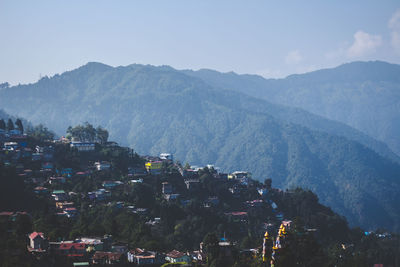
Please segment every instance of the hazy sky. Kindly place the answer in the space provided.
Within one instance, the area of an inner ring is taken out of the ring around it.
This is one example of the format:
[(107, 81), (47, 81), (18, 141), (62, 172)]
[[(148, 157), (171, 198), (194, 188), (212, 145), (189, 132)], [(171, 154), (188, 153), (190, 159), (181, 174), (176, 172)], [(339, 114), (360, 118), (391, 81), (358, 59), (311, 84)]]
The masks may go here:
[(323, 1), (263, 1), (183, 0), (103, 1), (97, 0), (39, 1), (0, 0), (0, 83), (7, 81), (13, 84), (38, 81), (40, 75), (52, 75), (76, 68), (90, 61), (97, 61), (114, 66), (136, 63), (171, 66), (180, 69), (189, 69), (209, 68), (218, 70), (260, 74), (266, 77), (281, 77), (294, 73), (300, 73), (320, 68), (335, 66), (345, 62), (360, 60), (382, 60), (400, 64), (400, 1)]

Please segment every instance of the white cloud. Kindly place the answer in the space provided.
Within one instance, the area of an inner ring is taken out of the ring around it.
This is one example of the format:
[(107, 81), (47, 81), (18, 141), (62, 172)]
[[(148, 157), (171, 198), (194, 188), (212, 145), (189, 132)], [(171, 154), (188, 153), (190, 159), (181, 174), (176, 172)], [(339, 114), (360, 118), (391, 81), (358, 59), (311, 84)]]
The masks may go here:
[(361, 31), (357, 31), (354, 35), (354, 41), (352, 45), (347, 49), (347, 56), (351, 58), (364, 56), (373, 52), (382, 44), (382, 37), (379, 35), (374, 35)]
[(303, 58), (299, 51), (298, 50), (294, 50), (292, 51), (291, 51), (286, 55), (285, 60), (286, 64), (292, 65), (297, 64), (303, 60)]
[(400, 9), (398, 9), (393, 15), (389, 21), (388, 25), (391, 30), (392, 30), (391, 35), (391, 44), (394, 49), (396, 53), (400, 54)]

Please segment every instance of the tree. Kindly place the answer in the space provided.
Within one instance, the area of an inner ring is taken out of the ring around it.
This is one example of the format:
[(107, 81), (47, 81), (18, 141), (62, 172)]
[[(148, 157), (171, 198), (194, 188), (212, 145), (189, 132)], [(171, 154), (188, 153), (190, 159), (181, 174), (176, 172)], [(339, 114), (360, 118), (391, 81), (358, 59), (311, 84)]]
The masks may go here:
[[(97, 141), (97, 139), (101, 137), (97, 135), (97, 130), (90, 123), (86, 122), (85, 123), (84, 125), (78, 125), (74, 127), (69, 126), (67, 130), (67, 136), (73, 138), (74, 140), (78, 140), (82, 142), (92, 142)], [(101, 128), (100, 132), (102, 140), (102, 141), (107, 140), (108, 136), (108, 132), (104, 129), (100, 127), (97, 128)]]
[(100, 126), (98, 126), (95, 131), (96, 131), (96, 138), (99, 143), (104, 144), (108, 141), (109, 134), (108, 131)]
[(48, 128), (41, 124), (38, 124), (40, 125), (33, 127), (35, 128), (28, 129), (28, 134), (34, 138), (41, 141), (54, 139), (55, 134), (52, 132), (48, 130)]
[(14, 124), (12, 120), (10, 119), (8, 119), (7, 126), (7, 130), (9, 131), (14, 130)]
[(24, 130), (24, 128), (21, 120), (18, 118), (15, 123), (15, 124), (20, 132), (23, 134)]
[(6, 130), (6, 125), (4, 120), (2, 118), (0, 121), (0, 129), (5, 130)]
[(272, 179), (270, 178), (268, 178), (264, 180), (264, 185), (266, 186), (268, 190), (270, 190), (272, 185)]

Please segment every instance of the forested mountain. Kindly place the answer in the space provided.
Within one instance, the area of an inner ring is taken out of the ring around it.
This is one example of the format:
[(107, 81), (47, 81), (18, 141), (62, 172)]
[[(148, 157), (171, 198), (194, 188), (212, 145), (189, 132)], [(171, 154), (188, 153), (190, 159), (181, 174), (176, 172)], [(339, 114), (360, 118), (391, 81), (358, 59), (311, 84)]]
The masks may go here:
[(262, 98), (274, 103), (301, 108), (315, 114), (334, 120), (342, 122), (361, 131), (378, 140), (385, 142), (391, 150), (400, 155), (400, 97), (400, 65), (390, 64), (385, 62), (375, 61), (373, 62), (355, 62), (342, 65), (332, 69), (326, 69), (298, 75), (291, 75), (284, 79), (266, 79), (256, 75), (238, 75), (234, 73), (221, 73), (211, 70), (185, 71), (185, 73), (202, 79), (213, 86), (238, 91), (257, 97)]
[[(297, 109), (288, 109), (232, 91), (217, 89), (199, 79), (167, 67), (159, 67), (136, 65), (114, 68), (98, 63), (90, 63), (80, 68), (49, 78), (44, 78), (34, 84), (17, 86), (0, 90), (0, 107), (13, 114), (24, 117), (35, 123), (43, 123), (62, 134), (68, 126), (86, 121), (108, 128), (112, 139), (131, 146), (140, 153), (157, 154), (161, 152), (172, 152), (178, 160), (195, 164), (213, 163), (229, 171), (243, 169), (253, 172), (253, 177), (261, 180), (270, 176), (276, 186), (284, 187), (301, 186), (315, 191), (323, 202), (348, 218), (351, 223), (361, 225), (369, 229), (383, 227), (399, 231), (400, 221), (400, 208), (397, 204), (400, 200), (400, 165), (389, 160), (363, 145), (347, 138), (328, 134), (325, 130), (337, 124)], [(307, 125), (324, 131), (311, 130), (299, 124)], [(341, 126), (350, 133), (358, 133), (352, 129)]]

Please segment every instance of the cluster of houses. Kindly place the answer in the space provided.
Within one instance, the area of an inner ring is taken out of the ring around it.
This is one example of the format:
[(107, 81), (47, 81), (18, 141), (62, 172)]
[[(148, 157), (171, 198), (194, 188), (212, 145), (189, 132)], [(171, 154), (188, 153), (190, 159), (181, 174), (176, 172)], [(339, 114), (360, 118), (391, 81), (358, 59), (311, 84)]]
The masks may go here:
[(140, 266), (145, 265), (161, 265), (165, 263), (184, 263), (189, 264), (194, 261), (199, 262), (205, 262), (206, 256), (202, 249), (202, 244), (200, 244), (200, 250), (189, 252), (183, 252), (175, 250), (165, 253), (147, 250), (140, 248), (128, 249), (128, 245), (112, 241), (112, 236), (108, 235), (101, 237), (82, 237), (70, 241), (52, 242), (47, 239), (44, 233), (40, 232), (34, 232), (29, 234), (28, 252), (38, 255), (45, 253), (52, 253), (56, 255), (61, 255), (71, 259), (80, 266), (86, 266), (94, 264), (107, 264), (130, 263)]
[[(53, 201), (57, 216), (76, 218), (79, 214), (72, 199), (78, 195), (73, 192), (66, 192), (62, 186), (72, 177), (80, 177), (84, 178), (93, 172), (108, 172), (113, 169), (111, 163), (106, 161), (98, 161), (84, 170), (74, 170), (70, 168), (56, 168), (54, 160), (55, 144), (49, 143), (43, 146), (37, 146), (33, 149), (27, 147), (27, 136), (16, 133), (2, 137), (0, 159), (5, 164), (12, 164), (16, 166), (17, 173), (24, 178), (25, 182), (33, 185), (34, 191), (37, 195), (47, 197)], [(175, 250), (165, 253), (145, 250), (140, 248), (128, 249), (127, 245), (121, 244), (113, 244), (111, 236), (99, 237), (83, 237), (75, 240), (58, 242), (49, 242), (43, 233), (34, 232), (29, 235), (28, 250), (33, 253), (52, 253), (72, 258), (82, 266), (86, 264), (110, 264), (122, 262), (134, 263), (137, 265), (185, 262), (189, 263), (195, 261), (201, 262), (205, 260), (205, 254), (203, 250), (188, 252), (182, 252)], [(96, 202), (105, 202), (112, 198), (112, 191), (128, 183), (132, 184), (142, 183), (147, 175), (161, 175), (165, 164), (174, 164), (178, 169), (184, 179), (184, 183), (188, 192), (196, 192), (201, 185), (199, 175), (202, 168), (193, 166), (185, 169), (173, 162), (173, 155), (163, 152), (159, 157), (146, 156), (144, 166), (133, 166), (128, 169), (129, 182), (114, 180), (104, 180), (101, 184), (101, 188), (86, 193), (80, 197)], [(284, 215), (277, 211), (277, 204), (268, 199), (268, 190), (265, 186), (257, 189), (261, 198), (243, 202), (243, 210), (225, 212), (225, 216), (234, 222), (240, 223), (244, 225), (248, 223), (248, 213), (251, 209), (255, 209), (268, 205), (277, 213), (278, 220)], [(237, 171), (229, 174), (221, 172), (212, 165), (206, 165), (209, 171), (215, 179), (226, 181), (232, 186), (228, 189), (234, 197), (238, 197), (252, 184), (251, 173), (243, 171)], [(164, 181), (161, 185), (161, 195), (168, 201), (179, 201), (183, 206), (191, 201), (181, 198), (182, 194), (171, 183)], [(85, 142), (70, 142), (70, 147), (74, 148), (83, 153), (95, 150), (97, 144)], [(116, 202), (116, 207), (121, 208), (123, 207), (132, 212), (142, 215), (147, 215), (147, 209), (128, 205), (122, 202)], [(218, 206), (221, 201), (215, 196), (207, 196), (202, 205), (206, 208)], [(228, 251), (232, 243), (222, 240), (219, 245)], [(35, 162), (36, 169), (27, 169), (22, 162)], [(161, 218), (154, 218), (145, 224), (155, 225), (160, 223)], [(69, 142), (67, 139), (61, 142)], [(55, 190), (49, 190), (49, 186)]]

